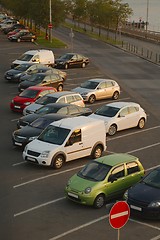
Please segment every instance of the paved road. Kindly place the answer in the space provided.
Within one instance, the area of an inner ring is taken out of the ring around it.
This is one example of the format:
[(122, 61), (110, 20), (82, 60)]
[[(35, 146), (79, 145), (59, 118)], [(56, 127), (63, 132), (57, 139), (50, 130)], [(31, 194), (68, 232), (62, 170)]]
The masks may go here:
[[(0, 68), (1, 121), (0, 128), (1, 135), (0, 156), (0, 187), (1, 191), (0, 200), (0, 239), (5, 240), (57, 240), (55, 239), (66, 240), (74, 239), (78, 240), (99, 239), (103, 240), (110, 239), (117, 239), (117, 230), (111, 228), (108, 219), (110, 204), (99, 210), (94, 209), (76, 204), (66, 200), (64, 196), (64, 188), (69, 178), (90, 160), (86, 158), (74, 161), (65, 165), (62, 170), (54, 170), (25, 163), (22, 158), (22, 150), (12, 146), (11, 135), (16, 126), (16, 121), (22, 115), (11, 112), (9, 108), (9, 104), (11, 100), (17, 93), (17, 84), (6, 82), (3, 77), (5, 71), (9, 69), (11, 62), (21, 54), (30, 49), (36, 49), (40, 47), (30, 43), (11, 43), (7, 41), (6, 36), (0, 34), (0, 57), (1, 61)], [(122, 92), (119, 100), (126, 101), (135, 101), (141, 104), (149, 115), (147, 124), (143, 130), (133, 129), (117, 133), (115, 137), (108, 138), (108, 150), (105, 154), (127, 152), (139, 157), (147, 172), (159, 164), (160, 146), (159, 101), (159, 67), (133, 55), (125, 52), (107, 44), (99, 42), (77, 33), (75, 33), (73, 44), (75, 51), (83, 53), (90, 57), (91, 63), (84, 69), (67, 69), (68, 78), (65, 83), (65, 89), (69, 90), (77, 86), (87, 79), (97, 77), (112, 77), (118, 80), (122, 88)], [(151, 240), (160, 238), (160, 222), (147, 221), (131, 218), (125, 227), (121, 229), (120, 236), (123, 240)], [(69, 32), (65, 29), (61, 28), (54, 31), (55, 36), (60, 37), (70, 44)], [(100, 106), (113, 100), (106, 100), (97, 102), (89, 106), (94, 110)], [(70, 49), (52, 49), (57, 56), (63, 53), (72, 50)]]

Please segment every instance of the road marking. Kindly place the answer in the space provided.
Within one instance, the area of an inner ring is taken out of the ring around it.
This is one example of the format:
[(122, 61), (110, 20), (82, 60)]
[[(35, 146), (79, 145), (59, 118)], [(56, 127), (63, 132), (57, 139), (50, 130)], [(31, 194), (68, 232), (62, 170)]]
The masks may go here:
[(131, 133), (129, 133), (124, 135), (111, 138), (107, 138), (109, 142), (110, 141), (118, 139), (129, 136), (143, 132), (145, 132), (159, 128), (160, 128), (160, 125), (157, 126), (145, 129), (142, 129), (138, 131)]
[[(113, 102), (113, 101), (107, 101), (107, 103), (105, 102), (100, 102), (96, 101), (95, 103), (91, 104), (86, 104), (86, 107), (89, 107), (103, 104), (108, 104)], [(121, 98), (120, 100), (120, 98), (116, 100), (115, 99), (114, 102), (121, 101), (127, 100), (131, 99), (128, 97), (126, 98)]]
[(154, 144), (141, 148), (137, 149), (127, 152), (128, 153), (132, 153), (146, 149), (160, 145), (160, 142)]
[(24, 161), (22, 162), (16, 163), (12, 165), (13, 167), (16, 166), (24, 164), (26, 164), (26, 162)]
[(130, 213), (127, 211), (123, 211), (125, 212), (121, 212), (116, 214), (111, 215), (111, 219), (113, 219), (124, 216), (128, 215)]
[(96, 75), (92, 76), (80, 77), (78, 77), (73, 79), (71, 78), (67, 78), (67, 81), (75, 81), (81, 79), (87, 79), (100, 78), (104, 76), (105, 75), (100, 74), (102, 75), (94, 76)]
[(64, 197), (60, 197), (62, 198), (59, 198), (55, 200), (50, 201), (36, 206), (32, 208), (28, 209), (18, 213), (14, 214), (14, 217), (16, 217), (24, 214), (32, 211), (42, 207), (46, 206), (50, 204), (55, 203), (64, 199), (66, 198)]
[(67, 172), (69, 172), (83, 167), (85, 165), (83, 165), (73, 168), (67, 170), (61, 171), (51, 174), (38, 178), (25, 182), (17, 185), (14, 185), (13, 188), (17, 188), (31, 183), (44, 179), (58, 175), (63, 174)]
[(160, 239), (160, 235), (157, 236), (149, 240), (156, 240)]

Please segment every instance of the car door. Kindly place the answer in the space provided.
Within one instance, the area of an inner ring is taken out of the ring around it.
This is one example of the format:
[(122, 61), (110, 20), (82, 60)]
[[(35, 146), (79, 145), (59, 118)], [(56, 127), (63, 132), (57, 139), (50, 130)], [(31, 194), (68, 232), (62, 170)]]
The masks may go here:
[(106, 81), (106, 96), (107, 98), (111, 98), (113, 95), (115, 91), (115, 87), (113, 82), (111, 81)]
[(130, 106), (129, 109), (130, 125), (131, 123), (130, 127), (136, 127), (140, 119), (139, 107), (137, 106)]
[(70, 60), (70, 63), (69, 64), (71, 68), (73, 67), (77, 67), (79, 63), (77, 57), (77, 55), (75, 55), (73, 56), (72, 57)]
[(130, 122), (131, 118), (131, 114), (129, 117), (129, 108), (127, 107), (125, 107), (120, 110), (118, 115), (117, 116), (116, 123), (118, 127), (118, 130), (121, 130), (126, 129), (131, 127), (131, 123)]
[(124, 164), (121, 164), (121, 165), (114, 167), (111, 170), (107, 176), (105, 182), (105, 195), (109, 198), (113, 198), (113, 197), (121, 195), (125, 190), (126, 189), (125, 182), (125, 169)]
[(100, 82), (96, 88), (95, 93), (97, 101), (98, 99), (102, 99), (106, 98), (106, 86), (105, 82), (101, 82), (101, 84)]
[(52, 86), (51, 80), (51, 76), (50, 75), (46, 75), (48, 76), (45, 76), (43, 80), (39, 85), (44, 86)]

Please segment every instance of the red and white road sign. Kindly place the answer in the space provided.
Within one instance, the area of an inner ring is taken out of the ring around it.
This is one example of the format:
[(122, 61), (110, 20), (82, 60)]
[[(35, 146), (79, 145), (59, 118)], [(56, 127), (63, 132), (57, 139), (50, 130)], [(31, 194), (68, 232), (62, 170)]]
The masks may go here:
[(50, 22), (48, 25), (48, 28), (52, 28), (52, 24)]
[(115, 203), (111, 209), (109, 217), (109, 221), (111, 226), (116, 229), (122, 228), (127, 222), (129, 218), (130, 214), (130, 209), (128, 204), (124, 201), (120, 201), (116, 203)]

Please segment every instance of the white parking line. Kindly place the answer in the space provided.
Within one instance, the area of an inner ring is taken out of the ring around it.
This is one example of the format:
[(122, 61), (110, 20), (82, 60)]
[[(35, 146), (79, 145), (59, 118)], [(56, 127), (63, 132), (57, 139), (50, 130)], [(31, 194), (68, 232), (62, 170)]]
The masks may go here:
[(128, 153), (132, 153), (146, 149), (160, 145), (160, 142), (154, 144), (147, 146), (146, 146), (142, 148), (137, 149), (127, 152)]
[(80, 166), (66, 170), (63, 171), (59, 171), (55, 173), (51, 174), (38, 178), (25, 182), (17, 185), (14, 185), (13, 188), (17, 188), (31, 183), (44, 179), (58, 175), (63, 174), (67, 172), (69, 172), (83, 167), (85, 165), (82, 165)]
[[(113, 100), (105, 102), (102, 102), (104, 103), (96, 101), (95, 103), (91, 104), (86, 104), (86, 107), (89, 107), (103, 104), (108, 104), (113, 102)], [(114, 100), (114, 102), (121, 101), (128, 100), (131, 98), (126, 97), (128, 98), (121, 98), (120, 100), (120, 98), (116, 100)]]
[(13, 217), (16, 217), (29, 212), (37, 209), (48, 205), (54, 203), (55, 203), (64, 199), (66, 198), (64, 197), (60, 198), (59, 198), (55, 200), (54, 200), (41, 204), (29, 209), (23, 211), (13, 215), (15, 216)]
[(160, 239), (160, 235), (157, 236), (149, 240), (156, 240)]
[(96, 75), (92, 76), (88, 76), (82, 77), (77, 77), (73, 79), (74, 78), (67, 78), (67, 81), (74, 81), (83, 79), (87, 79), (100, 78), (104, 76), (105, 75), (101, 75), (95, 76)]

